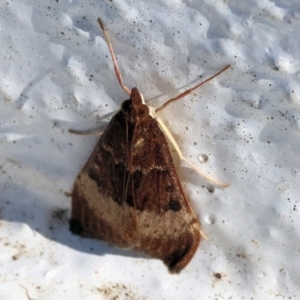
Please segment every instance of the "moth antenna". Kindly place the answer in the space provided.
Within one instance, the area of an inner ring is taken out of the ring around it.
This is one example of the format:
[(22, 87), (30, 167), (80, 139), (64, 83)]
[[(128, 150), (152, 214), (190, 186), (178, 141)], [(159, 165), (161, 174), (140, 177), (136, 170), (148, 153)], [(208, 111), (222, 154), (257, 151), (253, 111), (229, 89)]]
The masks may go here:
[(216, 180), (209, 175), (205, 173), (195, 166), (188, 160), (184, 157), (177, 143), (171, 133), (167, 127), (159, 117), (158, 115), (154, 114), (153, 116), (157, 121), (158, 122), (160, 127), (164, 133), (175, 149), (181, 161), (184, 161), (190, 166), (202, 177), (214, 185), (220, 187), (225, 188), (229, 186), (229, 184)]
[(225, 71), (232, 66), (228, 65), (214, 75), (210, 77), (204, 81), (189, 89), (178, 95), (178, 96), (167, 101), (161, 106), (154, 111), (157, 112), (162, 110), (171, 103), (176, 101), (182, 98), (191, 93), (198, 88), (206, 83), (219, 75)]
[(100, 18), (98, 18), (98, 22), (101, 28), (106, 41), (112, 58), (114, 66), (114, 68), (117, 78), (122, 89), (129, 95), (131, 94), (131, 90), (123, 84), (123, 81), (120, 70), (117, 63), (116, 57), (114, 53), (112, 45), (107, 34), (107, 32), (104, 26), (104, 24)]

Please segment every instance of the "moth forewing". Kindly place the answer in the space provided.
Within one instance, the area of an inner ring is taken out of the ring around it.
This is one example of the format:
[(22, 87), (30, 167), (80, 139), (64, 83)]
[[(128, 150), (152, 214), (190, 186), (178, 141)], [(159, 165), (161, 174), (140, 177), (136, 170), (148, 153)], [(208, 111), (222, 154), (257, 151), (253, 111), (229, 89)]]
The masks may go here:
[[(200, 243), (200, 225), (190, 205), (185, 196), (174, 166), (165, 136), (161, 130), (156, 119), (149, 115), (143, 115), (142, 119), (139, 114), (144, 104), (135, 99), (139, 95), (138, 90), (134, 88), (131, 93), (130, 103), (125, 105), (111, 120), (91, 156), (76, 179), (73, 190), (71, 230), (89, 237), (101, 239), (120, 247), (133, 248), (164, 261), (172, 273), (179, 273), (192, 258)], [(134, 145), (138, 145), (136, 150)]]

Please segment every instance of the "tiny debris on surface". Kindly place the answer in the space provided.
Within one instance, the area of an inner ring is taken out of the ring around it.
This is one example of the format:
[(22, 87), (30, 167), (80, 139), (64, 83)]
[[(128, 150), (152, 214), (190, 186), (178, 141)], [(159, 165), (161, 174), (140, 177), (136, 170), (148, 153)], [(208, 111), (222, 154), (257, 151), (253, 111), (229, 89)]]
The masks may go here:
[[(244, 0), (236, 2), (200, 1), (91, 1), (87, 3), (55, 1), (16, 1), (0, 2), (0, 80), (0, 175), (1, 200), (0, 205), (1, 299), (199, 299), (199, 294), (204, 299), (299, 299), (299, 291), (298, 251), (299, 221), (299, 197), (300, 160), (299, 155), (300, 101), (299, 77), (300, 61), (298, 12), (300, 5), (296, 0), (289, 1), (284, 6), (277, 0), (263, 4)], [(72, 235), (69, 230), (72, 186), (76, 176), (90, 155), (100, 137), (71, 135), (69, 129), (104, 129), (112, 114), (127, 97), (116, 80), (108, 50), (97, 22), (100, 16), (107, 26), (126, 86), (139, 88), (150, 105), (156, 107), (202, 80), (207, 78), (229, 63), (232, 69), (161, 112), (160, 116), (172, 133), (185, 157), (212, 176), (226, 180), (231, 186), (224, 190), (210, 185), (182, 162), (177, 168), (185, 193), (202, 225), (202, 229), (208, 240), (203, 240), (189, 265), (178, 276), (170, 275), (161, 262), (130, 250), (125, 251), (102, 242)]]

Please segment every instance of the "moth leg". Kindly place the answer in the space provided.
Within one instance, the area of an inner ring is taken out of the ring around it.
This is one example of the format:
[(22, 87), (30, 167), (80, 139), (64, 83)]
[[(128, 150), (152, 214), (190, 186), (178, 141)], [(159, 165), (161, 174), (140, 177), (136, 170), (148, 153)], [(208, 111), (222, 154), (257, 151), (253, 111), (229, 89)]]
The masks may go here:
[(103, 134), (103, 129), (88, 130), (82, 131), (70, 129), (69, 130), (70, 133), (84, 136), (99, 136)]
[(229, 68), (230, 68), (230, 65), (228, 65), (214, 75), (210, 77), (204, 81), (189, 89), (180, 94), (176, 97), (171, 99), (166, 102), (161, 106), (155, 110), (156, 114), (159, 110), (160, 111), (165, 108), (165, 107), (171, 103), (176, 101), (182, 98), (191, 93), (198, 88), (206, 83), (219, 75)]
[[(73, 134), (88, 136), (99, 136), (103, 134), (103, 129), (97, 128), (96, 129), (84, 130), (79, 130), (69, 129), (68, 131)], [(109, 117), (113, 116), (121, 110), (119, 109), (116, 110), (107, 114), (103, 116), (99, 119), (99, 122), (101, 122)]]
[(123, 81), (120, 70), (118, 66), (117, 62), (113, 49), (112, 45), (107, 34), (107, 32), (104, 26), (104, 24), (100, 18), (98, 18), (98, 22), (101, 28), (106, 41), (112, 58), (114, 66), (114, 68), (117, 78), (122, 89), (129, 95), (131, 94), (131, 90), (123, 84)]
[(216, 180), (211, 176), (202, 171), (197, 167), (195, 166), (188, 160), (184, 157), (177, 143), (171, 133), (167, 127), (159, 117), (154, 113), (153, 117), (156, 118), (157, 122), (158, 122), (160, 127), (164, 133), (165, 135), (172, 144), (178, 154), (179, 157), (181, 161), (184, 161), (191, 167), (201, 176), (211, 183), (217, 186), (224, 188), (229, 186), (229, 184)]
[(203, 238), (207, 240), (208, 240), (208, 238), (206, 234), (201, 230), (200, 229), (200, 233)]

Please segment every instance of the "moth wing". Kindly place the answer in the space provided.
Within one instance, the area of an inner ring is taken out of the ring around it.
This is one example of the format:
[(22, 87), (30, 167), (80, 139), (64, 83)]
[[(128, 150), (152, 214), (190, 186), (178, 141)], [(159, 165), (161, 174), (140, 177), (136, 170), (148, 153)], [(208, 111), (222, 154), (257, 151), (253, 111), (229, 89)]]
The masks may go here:
[(118, 112), (108, 125), (90, 157), (80, 172), (74, 184), (72, 196), (72, 215), (70, 225), (71, 232), (84, 236), (103, 240), (120, 247), (124, 247), (133, 248), (137, 242), (137, 215), (134, 207), (121, 200), (122, 199), (124, 184), (124, 176), (125, 170), (124, 163), (125, 159), (124, 155), (125, 151), (124, 146), (126, 137), (124, 127), (119, 121), (121, 112)]
[(175, 273), (179, 272), (189, 263), (198, 247), (200, 240), (200, 225), (185, 195), (174, 166), (167, 141), (156, 120), (149, 116), (142, 126), (143, 130), (137, 135), (138, 139), (135, 144), (133, 163), (133, 174), (129, 186), (132, 186), (132, 193), (138, 216), (139, 244), (135, 247), (144, 253), (163, 260), (168, 267), (170, 271)]
[[(197, 249), (200, 241), (200, 225), (184, 193), (176, 172), (167, 141), (156, 120), (149, 116), (135, 130), (129, 129), (129, 141), (134, 135), (132, 154), (132, 171), (125, 170), (127, 137), (125, 130), (124, 116), (119, 111), (111, 121), (86, 164), (78, 175), (73, 188), (71, 230), (84, 236), (103, 240), (120, 247), (134, 248), (153, 257), (163, 260), (171, 272), (178, 273), (189, 263)], [(127, 186), (125, 195), (124, 190), (125, 184)]]

